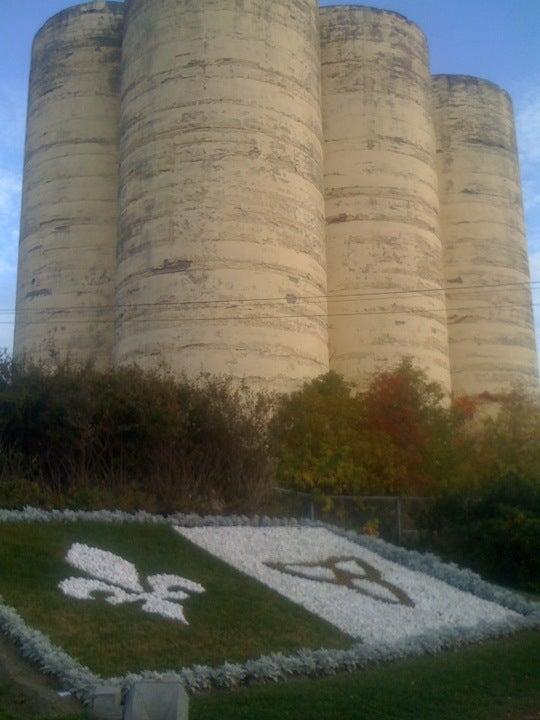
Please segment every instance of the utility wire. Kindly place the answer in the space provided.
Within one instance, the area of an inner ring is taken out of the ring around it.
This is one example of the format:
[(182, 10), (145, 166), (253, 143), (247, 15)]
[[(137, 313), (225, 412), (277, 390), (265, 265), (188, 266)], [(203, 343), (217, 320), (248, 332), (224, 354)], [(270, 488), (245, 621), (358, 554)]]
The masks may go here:
[[(455, 287), (427, 288), (420, 288), (408, 290), (396, 290), (373, 292), (353, 292), (341, 295), (330, 294), (306, 296), (298, 296), (291, 293), (285, 297), (235, 298), (168, 302), (162, 301), (151, 303), (139, 303), (91, 306), (58, 306), (55, 310), (86, 310), (128, 309), (142, 307), (174, 307), (244, 303), (248, 304), (255, 303), (286, 302), (290, 304), (305, 301), (327, 300), (329, 302), (345, 302), (351, 300), (364, 298), (371, 299), (419, 294), (424, 295), (435, 293), (460, 292), (472, 290), (482, 292), (502, 288), (511, 288), (515, 291), (531, 287), (540, 284), (540, 280), (511, 283), (486, 284)], [(2, 308), (0, 313), (16, 313), (16, 308)], [(29, 309), (24, 312), (47, 312), (50, 310)]]
[[(249, 316), (193, 317), (162, 318), (148, 317), (123, 318), (122, 322), (151, 322), (155, 323), (162, 322), (178, 323), (183, 322), (201, 322), (205, 321), (218, 322), (232, 320), (242, 321), (253, 320), (294, 319), (305, 318), (322, 318), (408, 314), (428, 314), (436, 312), (448, 312), (447, 308), (412, 308), (403, 310), (338, 313), (334, 313), (283, 315), (271, 315), (265, 316), (255, 315)], [(488, 305), (451, 308), (452, 312), (466, 312), (474, 310), (488, 310), (506, 308), (511, 309), (537, 307), (540, 303), (520, 304), (507, 303), (502, 305)], [(28, 321), (23, 321), (27, 324), (53, 324), (57, 325), (78, 324), (87, 324), (91, 322), (95, 324), (108, 324), (115, 323), (116, 319), (91, 321), (83, 320), (73, 320), (59, 318), (46, 320)], [(0, 321), (0, 325), (11, 325), (12, 321)], [(58, 312), (53, 309), (46, 312)]]

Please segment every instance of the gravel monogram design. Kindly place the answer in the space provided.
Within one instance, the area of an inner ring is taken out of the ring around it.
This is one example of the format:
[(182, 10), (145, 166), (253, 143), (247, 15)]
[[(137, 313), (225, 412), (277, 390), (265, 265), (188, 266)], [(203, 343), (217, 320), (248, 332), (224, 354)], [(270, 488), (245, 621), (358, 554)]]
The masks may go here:
[(146, 581), (152, 590), (146, 591), (143, 587), (137, 570), (133, 564), (113, 553), (79, 544), (74, 544), (68, 552), (66, 559), (70, 565), (92, 577), (91, 579), (73, 577), (63, 581), (58, 586), (65, 595), (78, 599), (93, 600), (101, 594), (110, 605), (119, 605), (127, 603), (142, 603), (142, 610), (148, 613), (156, 614), (188, 624), (180, 602), (187, 599), (191, 593), (203, 593), (204, 589), (200, 584), (179, 576), (162, 574), (149, 576)]
[(408, 607), (414, 608), (415, 604), (407, 594), (397, 586), (383, 578), (381, 572), (364, 560), (357, 557), (331, 557), (323, 561), (299, 563), (266, 562), (265, 565), (272, 569), (301, 578), (337, 585), (341, 585), (378, 601), (389, 604), (398, 604)]

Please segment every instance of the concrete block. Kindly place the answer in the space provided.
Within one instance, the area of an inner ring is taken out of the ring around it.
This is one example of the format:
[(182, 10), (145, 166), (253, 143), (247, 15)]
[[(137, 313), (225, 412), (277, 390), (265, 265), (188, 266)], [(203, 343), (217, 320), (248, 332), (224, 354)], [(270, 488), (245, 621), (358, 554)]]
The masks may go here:
[(518, 385), (533, 389), (538, 388), (538, 369), (524, 218), (514, 116), (511, 99), (503, 89), (487, 80), (463, 75), (437, 75), (433, 78), (432, 93), (437, 143), (437, 163), (442, 237), (445, 249), (445, 270), (444, 285), (451, 289), (490, 286), (495, 290), (466, 294), (449, 291), (446, 298), (453, 393), (457, 396), (475, 395), (486, 392), (496, 396)]
[(92, 698), (90, 708), (90, 717), (93, 720), (123, 720), (122, 691), (119, 686), (111, 686), (105, 685), (96, 689)]
[[(443, 249), (438, 229), (438, 204), (433, 122), (431, 116), (430, 72), (426, 38), (419, 28), (398, 14), (363, 6), (321, 7), (322, 103), (326, 143), (325, 165), (328, 284), (330, 324), (330, 368), (365, 389), (374, 371), (396, 367), (405, 355), (446, 390), (451, 390), (444, 294), (439, 291), (443, 282)], [(421, 287), (427, 291), (423, 298), (403, 292)]]
[(127, 695), (124, 720), (188, 720), (189, 708), (189, 698), (181, 684), (175, 681), (144, 681), (136, 684)]
[[(114, 341), (114, 308), (117, 235), (118, 142), (121, 54), (125, 4), (116, 2), (87, 2), (66, 9), (49, 20), (38, 33), (33, 44), (29, 97), (23, 211), (20, 240), (15, 352), (51, 364), (53, 348), (59, 356), (83, 365), (91, 360), (100, 368), (110, 368)], [(53, 311), (55, 324), (46, 320)], [(74, 5), (75, 0), (56, 5)]]
[[(251, 388), (288, 393), (329, 370), (326, 309), (326, 251), (322, 167), (323, 163), (318, 22), (319, 0), (262, 0), (243, 2), (228, 0), (132, 0), (127, 4), (122, 53), (121, 147), (116, 302), (123, 309), (116, 328), (114, 356), (117, 365), (136, 364), (148, 369), (166, 364), (172, 372), (195, 378), (203, 371), (247, 381)], [(194, 301), (216, 299), (220, 311), (197, 323)], [(230, 298), (283, 298), (267, 305), (229, 306)]]

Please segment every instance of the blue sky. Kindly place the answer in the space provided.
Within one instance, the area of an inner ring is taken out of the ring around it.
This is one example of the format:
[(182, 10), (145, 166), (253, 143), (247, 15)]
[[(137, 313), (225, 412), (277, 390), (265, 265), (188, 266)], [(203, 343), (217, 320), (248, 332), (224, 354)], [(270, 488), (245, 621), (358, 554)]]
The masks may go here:
[[(532, 279), (540, 281), (540, 47), (538, 43), (538, 31), (540, 27), (540, 0), (383, 0), (370, 0), (366, 4), (400, 12), (424, 28), (430, 45), (433, 72), (469, 74), (487, 78), (501, 85), (511, 93), (515, 106), (531, 264)], [(0, 49), (0, 311), (0, 347), (12, 348), (12, 315), (3, 311), (14, 308), (19, 216), (27, 84), (31, 44), (34, 33), (47, 18), (71, 4), (68, 0), (0, 0), (0, 35), (2, 42)], [(540, 290), (535, 297), (537, 319), (540, 321)], [(540, 322), (537, 321), (537, 338), (540, 346)], [(352, 3), (329, 2), (322, 0), (323, 5)]]

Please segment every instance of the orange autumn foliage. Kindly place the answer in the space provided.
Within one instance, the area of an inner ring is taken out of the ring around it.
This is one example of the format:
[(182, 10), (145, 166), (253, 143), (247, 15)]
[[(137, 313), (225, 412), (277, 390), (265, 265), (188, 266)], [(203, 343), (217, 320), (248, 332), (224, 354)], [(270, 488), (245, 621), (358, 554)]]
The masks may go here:
[(295, 489), (325, 494), (429, 494), (452, 463), (449, 457), (455, 414), (444, 400), (444, 394), (436, 384), (429, 381), (423, 372), (414, 368), (410, 360), (405, 359), (397, 368), (374, 375), (367, 389), (363, 393), (335, 373), (330, 373), (304, 385), (303, 390), (281, 399), (272, 426), (272, 434), (276, 442), (278, 459), (277, 475), (278, 483)]

